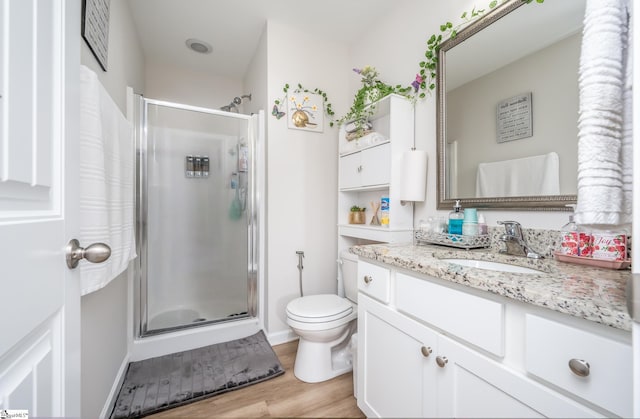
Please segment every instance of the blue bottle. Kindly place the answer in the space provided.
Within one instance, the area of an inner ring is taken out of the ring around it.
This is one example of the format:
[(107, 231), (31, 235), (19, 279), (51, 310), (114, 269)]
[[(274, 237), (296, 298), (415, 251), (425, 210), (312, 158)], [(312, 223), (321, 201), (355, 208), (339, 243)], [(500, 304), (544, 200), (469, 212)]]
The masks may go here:
[(462, 235), (462, 227), (464, 216), (463, 212), (461, 212), (461, 208), (460, 201), (456, 199), (456, 202), (454, 206), (454, 210), (449, 213), (449, 217), (448, 232), (450, 234), (455, 234)]

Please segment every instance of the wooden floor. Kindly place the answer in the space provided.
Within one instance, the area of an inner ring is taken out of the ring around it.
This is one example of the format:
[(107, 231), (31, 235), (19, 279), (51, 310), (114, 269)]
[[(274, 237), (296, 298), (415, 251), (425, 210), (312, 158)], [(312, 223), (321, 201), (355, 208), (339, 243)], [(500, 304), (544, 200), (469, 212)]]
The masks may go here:
[(363, 413), (358, 409), (353, 393), (352, 373), (348, 373), (325, 382), (313, 384), (305, 383), (297, 379), (293, 373), (293, 368), (297, 346), (297, 341), (273, 347), (285, 371), (285, 374), (267, 381), (162, 412), (147, 417), (157, 419), (162, 418), (229, 417), (242, 418), (265, 417), (317, 417), (364, 418)]

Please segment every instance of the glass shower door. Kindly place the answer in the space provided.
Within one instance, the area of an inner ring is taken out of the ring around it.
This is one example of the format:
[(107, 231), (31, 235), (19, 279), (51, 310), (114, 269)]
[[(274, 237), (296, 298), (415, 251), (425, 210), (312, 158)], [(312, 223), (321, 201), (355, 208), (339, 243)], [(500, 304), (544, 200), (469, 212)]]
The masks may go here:
[(142, 250), (143, 256), (142, 298), (146, 294), (146, 313), (143, 313), (143, 334), (200, 324), (232, 320), (249, 316), (252, 273), (248, 269), (252, 264), (250, 225), (252, 221), (252, 143), (249, 126), (251, 121), (248, 116), (230, 114), (144, 99), (144, 117), (146, 132), (140, 148), (142, 187), (141, 208), (142, 228), (147, 232)]

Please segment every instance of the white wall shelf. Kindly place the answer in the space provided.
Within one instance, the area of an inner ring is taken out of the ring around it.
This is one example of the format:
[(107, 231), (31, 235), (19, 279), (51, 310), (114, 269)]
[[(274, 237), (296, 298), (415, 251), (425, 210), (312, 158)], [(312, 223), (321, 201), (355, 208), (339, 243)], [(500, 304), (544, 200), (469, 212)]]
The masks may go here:
[(381, 145), (389, 143), (388, 139), (387, 141), (383, 141), (378, 143), (365, 146), (357, 149), (351, 150), (344, 152), (342, 152), (339, 154), (341, 158), (342, 157), (352, 154), (357, 153), (364, 150)]
[[(401, 205), (399, 191), (402, 180), (402, 153), (411, 149), (414, 144), (414, 108), (410, 100), (398, 95), (389, 95), (375, 104), (376, 111), (370, 120), (376, 133), (379, 133), (389, 140), (359, 150), (347, 153), (339, 157), (338, 225), (345, 227), (338, 230), (340, 234), (348, 232), (350, 237), (357, 237), (357, 231), (370, 231), (360, 227), (348, 229), (347, 222), (349, 209), (355, 205), (366, 208), (367, 226), (373, 216), (371, 203), (378, 204), (382, 197), (389, 197), (389, 225), (383, 226), (377, 237), (379, 242), (391, 242), (384, 239), (385, 232), (394, 231), (410, 231), (413, 227), (413, 211), (410, 205)], [(340, 142), (345, 141), (344, 126), (340, 131)], [(412, 241), (410, 234), (405, 240)]]
[(388, 190), (390, 186), (387, 182), (386, 184), (376, 185), (371, 185), (359, 187), (345, 188), (339, 188), (340, 192), (355, 192), (376, 191), (381, 191)]
[(379, 242), (408, 242), (412, 240), (412, 229), (391, 229), (386, 227), (354, 224), (340, 224), (338, 227), (338, 234), (341, 236), (356, 238)]

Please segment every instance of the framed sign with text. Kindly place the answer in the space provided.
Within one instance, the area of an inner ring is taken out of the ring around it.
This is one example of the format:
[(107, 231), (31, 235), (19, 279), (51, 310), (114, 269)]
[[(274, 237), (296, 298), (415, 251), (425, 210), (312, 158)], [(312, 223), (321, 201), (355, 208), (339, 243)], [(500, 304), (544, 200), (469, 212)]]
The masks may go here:
[(97, 60), (104, 71), (107, 71), (108, 44), (109, 28), (109, 12), (110, 0), (83, 0), (82, 19), (82, 35)]
[(497, 123), (497, 142), (501, 143), (530, 137), (533, 135), (532, 128), (532, 93), (528, 92), (502, 101), (497, 105), (496, 119)]

